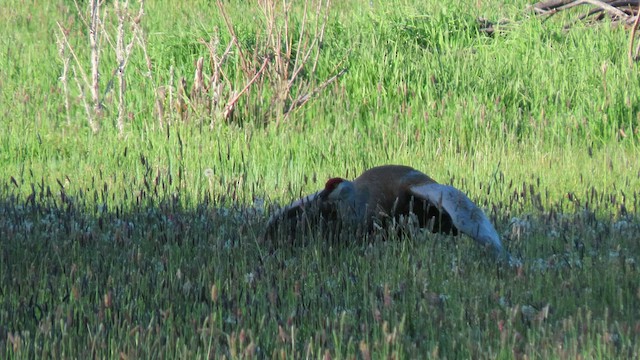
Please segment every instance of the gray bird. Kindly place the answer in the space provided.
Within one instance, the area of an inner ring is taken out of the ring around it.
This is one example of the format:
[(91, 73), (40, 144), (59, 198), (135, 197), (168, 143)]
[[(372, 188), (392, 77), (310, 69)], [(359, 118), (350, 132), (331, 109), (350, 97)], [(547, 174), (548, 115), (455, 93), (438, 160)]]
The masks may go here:
[(479, 245), (489, 248), (496, 259), (514, 265), (518, 264), (504, 248), (497, 232), (482, 210), (462, 192), (452, 186), (439, 184), (427, 175), (408, 166), (394, 165), (385, 165), (369, 169), (352, 181), (341, 178), (332, 178), (327, 181), (324, 189), (295, 201), (276, 212), (269, 219), (265, 235), (270, 236), (284, 223), (288, 223), (292, 232), (309, 217), (321, 218), (328, 224), (350, 230), (361, 235), (371, 231), (392, 219), (397, 220), (415, 215), (419, 226), (437, 232), (456, 235), (460, 232), (473, 238)]

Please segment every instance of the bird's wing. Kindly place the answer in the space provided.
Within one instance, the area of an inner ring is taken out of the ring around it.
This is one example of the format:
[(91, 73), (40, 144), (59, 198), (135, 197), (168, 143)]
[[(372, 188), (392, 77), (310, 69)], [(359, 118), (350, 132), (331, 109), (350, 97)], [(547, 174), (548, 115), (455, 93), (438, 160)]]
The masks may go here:
[(427, 201), (440, 209), (444, 210), (451, 218), (453, 223), (458, 230), (472, 238), (482, 246), (490, 247), (496, 257), (506, 259), (511, 264), (512, 260), (509, 254), (504, 250), (499, 236), (494, 227), (480, 208), (474, 203), (462, 192), (452, 186), (433, 183), (410, 186), (409, 190), (412, 195), (416, 197)]
[(281, 221), (295, 218), (304, 213), (305, 209), (309, 207), (313, 207), (318, 205), (319, 194), (322, 192), (318, 190), (318, 192), (311, 194), (299, 199), (284, 207), (278, 210), (271, 215), (268, 221), (266, 228), (266, 233), (270, 234)]
[(273, 214), (271, 216), (268, 223), (270, 224), (283, 218), (293, 216), (296, 212), (304, 211), (305, 207), (315, 204), (321, 191), (311, 194), (299, 199), (284, 207), (278, 210)]

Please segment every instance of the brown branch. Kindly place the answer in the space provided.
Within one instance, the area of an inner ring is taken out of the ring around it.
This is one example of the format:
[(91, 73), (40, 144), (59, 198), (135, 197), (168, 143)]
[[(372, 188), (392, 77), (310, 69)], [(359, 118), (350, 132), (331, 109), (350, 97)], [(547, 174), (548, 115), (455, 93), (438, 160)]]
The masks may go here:
[(261, 73), (265, 70), (270, 59), (266, 57), (260, 69), (238, 94), (234, 95), (228, 102), (223, 111), (223, 117), (226, 119), (230, 114), (232, 112), (235, 105), (239, 99), (249, 88), (258, 78)]
[(557, 10), (559, 11), (571, 8), (579, 5), (586, 4), (590, 4), (598, 7), (609, 13), (614, 16), (621, 17), (623, 18), (627, 16), (624, 12), (602, 1), (596, 0), (578, 0), (563, 6), (558, 7)]
[(226, 13), (224, 9), (224, 5), (222, 4), (221, 0), (216, 0), (217, 5), (223, 17), (223, 19), (230, 34), (231, 34), (232, 40), (235, 44), (241, 59), (241, 65), (243, 70), (247, 76), (251, 74), (250, 66), (239, 43), (232, 24)]
[(99, 95), (99, 67), (100, 57), (98, 40), (100, 27), (99, 20), (100, 0), (92, 0), (90, 6), (89, 36), (91, 65), (91, 82), (90, 86), (92, 101), (96, 114), (99, 114), (101, 110), (101, 105)]
[(533, 8), (536, 13), (543, 15), (547, 14), (551, 12), (555, 13), (557, 8), (572, 2), (575, 0), (551, 0), (549, 1), (545, 1), (539, 2), (533, 5)]
[(348, 68), (344, 68), (335, 75), (328, 79), (322, 83), (317, 87), (310, 92), (300, 96), (293, 102), (285, 112), (285, 116), (294, 110), (303, 105), (326, 88), (330, 84), (337, 80), (340, 77), (346, 73), (347, 69)]
[[(548, 20), (552, 16), (561, 11), (570, 9), (582, 5), (588, 4), (596, 7), (585, 14), (580, 16), (573, 23), (578, 22), (597, 15), (596, 20), (602, 20), (601, 13), (606, 12), (615, 21), (622, 21), (628, 24), (632, 22), (634, 14), (634, 10), (630, 7), (638, 5), (640, 1), (636, 0), (608, 0), (604, 1), (598, 0), (575, 0), (571, 1), (563, 0), (551, 0), (549, 1), (539, 2), (533, 5), (534, 12), (540, 15), (546, 16), (543, 22)], [(571, 24), (564, 27), (569, 28)]]
[(633, 47), (634, 47), (635, 35), (639, 25), (640, 21), (640, 5), (638, 5), (638, 9), (636, 13), (636, 17), (631, 30), (629, 42), (628, 54), (629, 62), (630, 66), (633, 66), (635, 60), (637, 59), (638, 55), (638, 49), (640, 49), (640, 45), (636, 50), (634, 54)]

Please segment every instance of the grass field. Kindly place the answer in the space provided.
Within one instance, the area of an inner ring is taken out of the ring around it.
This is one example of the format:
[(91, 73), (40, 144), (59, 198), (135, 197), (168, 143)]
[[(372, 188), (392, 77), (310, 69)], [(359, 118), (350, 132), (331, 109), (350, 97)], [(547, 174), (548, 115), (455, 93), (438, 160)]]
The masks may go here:
[[(640, 349), (640, 224), (637, 213), (640, 205), (640, 71), (627, 63), (628, 30), (605, 23), (562, 28), (578, 12), (559, 15), (545, 22), (526, 11), (527, 1), (479, 1), (450, 4), (436, 1), (335, 1), (324, 12), (306, 11), (298, 1), (286, 22), (281, 10), (242, 1), (225, 2), (224, 14), (235, 31), (235, 43), (215, 1), (145, 2), (144, 15), (137, 21), (139, 3), (130, 3), (128, 12), (118, 13), (119, 2), (107, 1), (99, 11), (98, 51), (90, 51), (87, 1), (80, 3), (80, 14), (72, 1), (36, 2), (9, 0), (0, 3), (0, 194), (0, 358), (485, 358), (639, 358)], [(396, 241), (371, 240), (332, 245), (313, 231), (297, 244), (264, 244), (260, 238), (270, 210), (322, 187), (329, 176), (354, 177), (366, 168), (387, 163), (408, 164), (469, 194), (489, 214), (509, 251), (524, 261), (517, 270), (496, 265), (468, 238), (426, 234)], [(479, 31), (478, 17), (509, 22), (491, 37)], [(97, 55), (99, 112), (92, 99), (92, 55)], [(198, 58), (203, 58), (204, 86), (198, 82)], [(224, 104), (240, 93), (231, 112)], [(226, 61), (219, 61), (230, 43)]]

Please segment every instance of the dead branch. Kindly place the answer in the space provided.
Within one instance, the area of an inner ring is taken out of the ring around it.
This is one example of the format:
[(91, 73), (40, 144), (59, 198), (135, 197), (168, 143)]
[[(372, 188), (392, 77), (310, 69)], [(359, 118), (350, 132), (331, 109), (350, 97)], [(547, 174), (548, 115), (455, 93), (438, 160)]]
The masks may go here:
[(295, 100), (293, 102), (289, 107), (289, 108), (285, 110), (285, 117), (291, 112), (300, 107), (310, 100), (315, 96), (321, 92), (329, 85), (338, 79), (347, 72), (347, 68), (344, 68), (336, 74), (322, 83), (311, 91), (305, 94), (300, 96)]
[(101, 5), (99, 0), (92, 0), (90, 6), (89, 36), (91, 64), (91, 95), (95, 113), (98, 114), (101, 112), (101, 105), (99, 95), (99, 64), (100, 60), (99, 43), (99, 38), (101, 30), (101, 25), (99, 19), (100, 5)]
[(621, 19), (628, 20), (629, 16), (634, 16), (638, 13), (631, 8), (633, 6), (637, 6), (639, 2), (638, 0), (608, 0), (604, 1), (596, 0), (552, 0), (548, 1), (539, 2), (533, 5), (534, 12), (540, 15), (545, 15), (549, 17), (556, 14), (561, 11), (570, 9), (582, 5), (591, 5), (596, 7), (596, 9), (592, 9), (588, 14), (581, 17), (582, 19), (602, 12), (606, 12), (615, 20)]
[[(590, 9), (587, 13), (580, 16), (573, 22), (588, 21), (599, 21), (604, 19), (606, 13), (613, 23), (621, 23), (626, 26), (631, 27), (631, 31), (629, 39), (628, 54), (629, 63), (632, 64), (638, 60), (638, 54), (640, 51), (640, 44), (634, 52), (634, 45), (640, 17), (640, 0), (575, 0), (571, 1), (567, 0), (549, 0), (539, 2), (533, 5), (534, 12), (543, 16), (547, 16), (545, 20), (561, 11), (566, 10), (582, 5), (590, 5), (596, 8)], [(570, 28), (572, 24), (565, 26), (565, 28)]]
[(640, 5), (638, 5), (638, 11), (637, 9), (635, 20), (632, 27), (629, 42), (628, 54), (629, 62), (630, 66), (633, 66), (634, 62), (638, 60), (640, 49), (640, 43), (634, 52), (633, 46), (634, 48), (635, 35), (639, 25), (640, 21)]
[(614, 17), (626, 17), (625, 13), (610, 5), (602, 1), (594, 0), (579, 0), (557, 8), (558, 12), (559, 11), (571, 8), (577, 6), (585, 4), (590, 4), (598, 7), (603, 10), (607, 12)]
[(238, 39), (234, 30), (233, 24), (229, 18), (226, 12), (221, 0), (217, 0), (216, 2), (219, 9), (223, 18), (228, 31), (231, 35), (232, 39), (235, 44), (239, 54), (241, 61), (241, 66), (246, 76), (250, 76), (252, 74), (251, 69), (250, 63), (245, 56), (241, 45), (239, 44)]
[(268, 63), (269, 58), (265, 58), (264, 62), (259, 70), (254, 76), (245, 86), (241, 91), (233, 96), (229, 101), (225, 107), (223, 111), (223, 118), (228, 119), (236, 104), (238, 100), (250, 87), (259, 77), (260, 75), (265, 69)]

